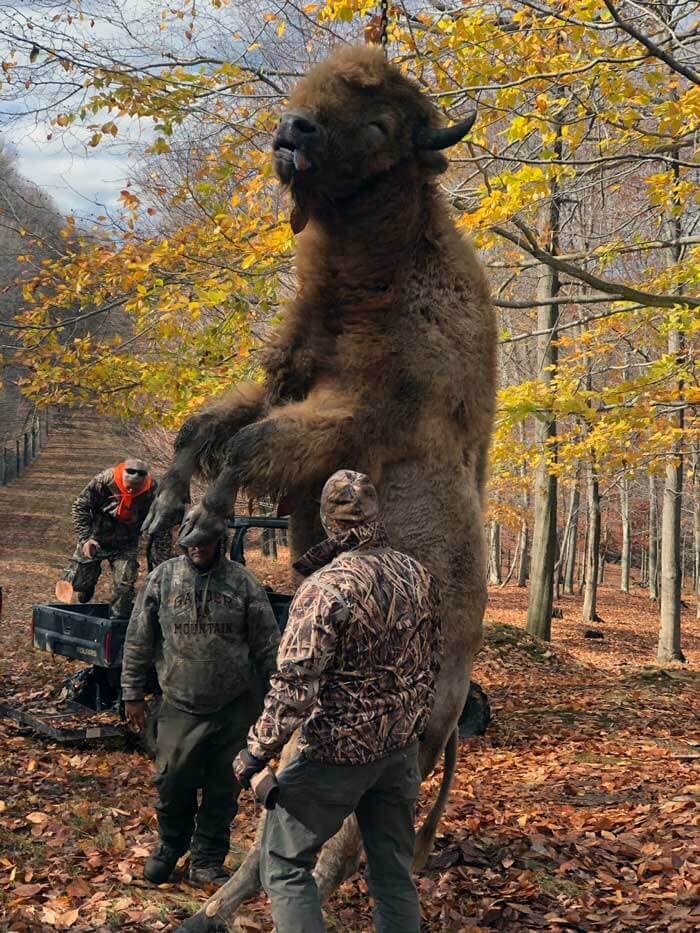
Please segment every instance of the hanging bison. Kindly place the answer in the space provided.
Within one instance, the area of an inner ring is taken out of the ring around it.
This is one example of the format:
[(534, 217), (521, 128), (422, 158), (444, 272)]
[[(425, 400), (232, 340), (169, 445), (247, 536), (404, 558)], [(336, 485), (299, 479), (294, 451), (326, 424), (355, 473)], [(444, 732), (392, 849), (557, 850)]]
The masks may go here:
[[(486, 278), (470, 244), (458, 235), (436, 179), (448, 166), (442, 151), (466, 136), (474, 117), (445, 129), (432, 102), (375, 48), (346, 47), (312, 70), (296, 87), (273, 139), (273, 161), (277, 175), (292, 197), (291, 225), (297, 234), (297, 294), (263, 354), (264, 382), (239, 386), (188, 421), (176, 438), (174, 463), (165, 477), (146, 528), (150, 530), (181, 520), (195, 471), (213, 481), (203, 499), (185, 522), (180, 541), (191, 545), (203, 534), (222, 529), (240, 489), (253, 495), (284, 498), (290, 509), (294, 557), (324, 537), (318, 519), (319, 490), (327, 476), (342, 466), (369, 473), (379, 490), (382, 514), (392, 544), (426, 564), (441, 583), (444, 651), (434, 712), (421, 745), (422, 772), (427, 776), (445, 751), (445, 774), (438, 800), (418, 835), (417, 864), (427, 856), (454, 770), (457, 720), (467, 693), (474, 654), (480, 644), (486, 592), (482, 531), (482, 506), (496, 382), (496, 326)], [(359, 863), (359, 840), (350, 821), (322, 853), (315, 873), (324, 897)], [(257, 851), (252, 849), (239, 872), (209, 903), (206, 914), (224, 922), (257, 886)], [(202, 912), (191, 929), (212, 927)]]

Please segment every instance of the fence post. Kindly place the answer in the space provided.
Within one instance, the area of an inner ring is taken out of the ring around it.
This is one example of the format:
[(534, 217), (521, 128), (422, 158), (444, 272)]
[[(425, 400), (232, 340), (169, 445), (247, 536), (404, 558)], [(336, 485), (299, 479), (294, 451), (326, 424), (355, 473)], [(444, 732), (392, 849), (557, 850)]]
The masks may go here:
[(23, 467), (27, 467), (31, 462), (30, 439), (29, 433), (25, 431), (23, 435)]
[(6, 479), (6, 449), (4, 446), (2, 450), (2, 455), (0, 461), (0, 485), (5, 485)]
[(21, 474), (21, 454), (20, 441), (19, 436), (16, 440), (16, 478), (19, 478)]
[(31, 437), (31, 454), (32, 460), (36, 458), (39, 449), (40, 433), (40, 425), (39, 416), (38, 416), (32, 420)]

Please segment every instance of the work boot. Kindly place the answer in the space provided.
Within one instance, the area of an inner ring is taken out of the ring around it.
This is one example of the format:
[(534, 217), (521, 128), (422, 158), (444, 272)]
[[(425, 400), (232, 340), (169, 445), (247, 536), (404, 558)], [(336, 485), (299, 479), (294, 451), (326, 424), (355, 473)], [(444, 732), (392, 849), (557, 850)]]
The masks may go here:
[(157, 885), (166, 883), (170, 878), (182, 853), (172, 849), (163, 843), (159, 843), (155, 850), (147, 859), (144, 865), (144, 878), (148, 881)]
[(191, 864), (189, 871), (189, 880), (192, 885), (200, 887), (207, 885), (220, 886), (224, 884), (228, 881), (230, 876), (228, 872), (222, 864), (202, 865), (197, 865)]

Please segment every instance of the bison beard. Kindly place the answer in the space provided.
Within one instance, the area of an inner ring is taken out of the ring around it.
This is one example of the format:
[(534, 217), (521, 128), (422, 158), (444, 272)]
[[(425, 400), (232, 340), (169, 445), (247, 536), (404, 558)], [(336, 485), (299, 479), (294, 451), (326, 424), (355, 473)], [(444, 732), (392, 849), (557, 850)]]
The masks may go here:
[[(345, 48), (317, 67), (297, 86), (274, 139), (273, 161), (280, 180), (289, 187), (294, 205), (292, 223), (300, 232), (297, 255), (298, 293), (264, 352), (265, 382), (238, 387), (184, 424), (177, 439), (175, 456), (145, 528), (151, 531), (182, 518), (194, 471), (214, 481), (201, 504), (189, 516), (180, 538), (188, 544), (222, 529), (240, 489), (259, 496), (283, 496), (290, 503), (292, 551), (295, 557), (322, 538), (317, 499), (324, 480), (339, 467), (369, 473), (379, 492), (382, 515), (393, 545), (424, 562), (441, 583), (445, 647), (434, 710), (421, 745), (421, 771), (427, 776), (445, 752), (445, 769), (439, 798), (418, 835), (416, 862), (420, 868), (428, 854), (454, 771), (457, 721), (467, 694), (473, 658), (480, 643), (486, 594), (482, 531), (482, 497), (494, 407), (496, 326), (485, 277), (471, 246), (458, 235), (434, 178), (447, 164), (440, 150), (459, 141), (473, 121), (441, 130), (434, 105), (374, 48)], [(181, 929), (210, 930), (230, 923), (240, 902), (258, 889), (259, 838), (234, 877)], [(358, 866), (361, 844), (351, 819), (321, 853), (315, 874), (323, 900)]]

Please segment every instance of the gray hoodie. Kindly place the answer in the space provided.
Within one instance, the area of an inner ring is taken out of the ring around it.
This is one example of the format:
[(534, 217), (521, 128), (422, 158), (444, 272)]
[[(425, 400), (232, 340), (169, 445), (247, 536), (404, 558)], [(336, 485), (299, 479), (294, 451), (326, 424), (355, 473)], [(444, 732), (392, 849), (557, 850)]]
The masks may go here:
[(267, 681), (274, 670), (280, 637), (278, 627), (265, 590), (244, 567), (226, 559), (222, 547), (217, 562), (207, 571), (200, 571), (186, 555), (166, 561), (150, 574), (138, 597), (128, 626), (123, 656), (122, 693), (125, 702), (143, 699), (147, 671), (155, 664), (161, 689), (166, 700), (177, 708), (196, 714), (214, 713), (254, 686), (256, 673)]

